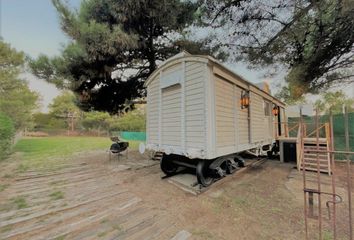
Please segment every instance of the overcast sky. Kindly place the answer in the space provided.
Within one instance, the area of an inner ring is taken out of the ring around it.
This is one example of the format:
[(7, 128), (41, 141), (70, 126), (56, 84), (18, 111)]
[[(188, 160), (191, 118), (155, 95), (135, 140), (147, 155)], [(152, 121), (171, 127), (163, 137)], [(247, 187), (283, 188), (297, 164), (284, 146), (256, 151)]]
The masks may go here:
[[(61, 47), (69, 41), (60, 28), (59, 21), (56, 11), (52, 5), (51, 0), (0, 0), (1, 11), (0, 18), (0, 34), (3, 38), (5, 42), (9, 43), (18, 50), (21, 50), (31, 57), (36, 57), (42, 53), (51, 56), (59, 54)], [(53, 98), (60, 93), (54, 86), (27, 73), (21, 76), (28, 81), (31, 88), (39, 92), (42, 96), (42, 111), (47, 111), (47, 107)], [(230, 68), (248, 80), (255, 83), (263, 81), (266, 81), (274, 87), (276, 83), (283, 80), (283, 74), (279, 74), (272, 79), (265, 79), (262, 71), (250, 70), (243, 64), (227, 64)], [(81, 0), (64, 0), (73, 8), (78, 8)], [(346, 87), (345, 90), (348, 95), (354, 97), (354, 88), (352, 84), (351, 88)]]
[[(51, 56), (57, 55), (60, 49), (68, 40), (61, 30), (56, 12), (50, 0), (0, 0), (1, 9), (0, 20), (1, 27), (0, 34), (5, 42), (10, 43), (12, 47), (13, 47), (24, 52), (31, 57), (36, 57), (42, 53)], [(55, 87), (55, 86), (37, 78), (29, 73), (27, 73), (20, 76), (29, 82), (30, 88), (40, 93), (42, 97), (41, 110), (45, 112), (48, 110), (47, 107), (54, 97), (60, 93)], [(76, 8), (79, 6), (80, 0), (67, 0), (69, 5)]]

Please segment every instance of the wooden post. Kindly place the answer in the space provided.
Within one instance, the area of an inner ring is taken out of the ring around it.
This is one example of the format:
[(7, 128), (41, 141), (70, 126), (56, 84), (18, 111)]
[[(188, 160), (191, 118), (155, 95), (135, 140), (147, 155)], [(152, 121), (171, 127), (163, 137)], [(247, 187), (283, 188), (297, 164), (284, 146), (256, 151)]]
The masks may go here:
[[(335, 172), (335, 168), (334, 153), (329, 153), (331, 166), (330, 169), (331, 173), (332, 191), (333, 195), (332, 200), (334, 203), (336, 200), (336, 181), (335, 176), (336, 178)], [(333, 120), (332, 109), (330, 109), (329, 129), (330, 139), (330, 150), (333, 151), (334, 151), (334, 139), (333, 124)], [(336, 220), (336, 204), (333, 204), (333, 215), (332, 219), (333, 231), (333, 239), (335, 240), (337, 239)]]
[(285, 130), (285, 136), (288, 137), (289, 137), (288, 127), (288, 123), (286, 122), (284, 122)]
[[(349, 231), (350, 240), (353, 240), (353, 234), (352, 215), (352, 206), (351, 185), (352, 181), (351, 170), (351, 162), (350, 155), (348, 154), (346, 154), (347, 162), (347, 185), (348, 197), (349, 223), (349, 227), (350, 233)], [(344, 118), (345, 124), (344, 122), (345, 128), (345, 135), (346, 151), (348, 152), (350, 151), (349, 142), (349, 123), (348, 110), (346, 106), (345, 105), (344, 112)]]
[(304, 149), (304, 129), (305, 131), (304, 126), (302, 114), (302, 108), (300, 108), (300, 123), (299, 123), (301, 127), (300, 128), (301, 132), (300, 133), (301, 151), (301, 160), (303, 177), (304, 203), (304, 212), (305, 230), (305, 238), (306, 240), (309, 239), (308, 232), (308, 227), (307, 216), (308, 218), (307, 209), (307, 201), (306, 190), (306, 176), (305, 165), (304, 160), (302, 156)]
[(66, 118), (67, 118), (67, 122), (68, 126), (67, 133), (68, 137), (70, 134), (70, 126), (69, 117), (69, 113), (68, 111)]
[(309, 196), (308, 198), (309, 206), (309, 211), (308, 213), (309, 217), (314, 217), (314, 205), (313, 194), (315, 193), (311, 192), (308, 192)]
[(71, 117), (71, 131), (73, 134), (74, 130), (74, 115), (72, 112)]

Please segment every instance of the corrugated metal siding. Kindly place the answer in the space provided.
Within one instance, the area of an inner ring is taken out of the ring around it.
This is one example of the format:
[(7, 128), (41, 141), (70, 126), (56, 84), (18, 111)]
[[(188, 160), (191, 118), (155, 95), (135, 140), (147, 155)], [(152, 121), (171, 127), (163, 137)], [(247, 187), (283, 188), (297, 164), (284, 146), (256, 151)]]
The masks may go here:
[[(268, 114), (270, 115), (265, 115), (265, 112), (264, 115), (264, 123), (263, 125), (265, 129), (264, 130), (264, 139), (271, 139), (273, 136), (273, 119), (272, 110), (272, 106), (271, 102), (268, 101), (263, 99), (264, 105), (264, 112), (267, 110), (265, 110), (268, 106)], [(267, 103), (269, 104), (264, 104)]]
[(233, 84), (219, 78), (216, 78), (215, 87), (215, 101), (216, 123), (216, 147), (226, 147), (235, 146), (235, 120), (234, 122), (235, 110), (236, 104), (235, 103), (233, 89)]
[(255, 93), (251, 92), (250, 95), (250, 100), (251, 120), (251, 133), (252, 135), (251, 140), (253, 143), (259, 141), (266, 139), (268, 134), (264, 131), (269, 128), (267, 127), (269, 126), (264, 126), (264, 117), (263, 98)]
[(264, 137), (265, 139), (269, 139), (272, 138), (273, 127), (272, 124), (272, 120), (270, 116), (266, 116), (264, 122), (265, 131), (265, 135)]
[(159, 103), (159, 77), (154, 78), (147, 88), (147, 134), (148, 132), (147, 138), (147, 142), (157, 144), (158, 142), (158, 129)]
[(206, 119), (205, 112), (205, 91), (204, 87), (206, 75), (205, 70), (205, 63), (195, 62), (186, 62), (185, 69), (185, 128), (186, 132), (185, 135), (186, 147), (199, 148), (204, 148), (206, 140), (206, 136), (205, 132), (206, 130), (205, 123)]
[(237, 132), (238, 143), (241, 144), (248, 144), (249, 142), (249, 125), (248, 114), (249, 108), (247, 108), (241, 109), (240, 98), (241, 100), (241, 93), (242, 89), (236, 86), (235, 89), (235, 95), (237, 114), (237, 127), (238, 131)]
[(171, 66), (169, 66), (169, 67), (162, 70), (162, 74), (165, 75), (166, 75), (179, 71), (183, 70), (182, 69), (182, 64), (180, 63), (176, 63), (178, 64), (175, 64)]
[(162, 124), (161, 128), (162, 132), (161, 136), (163, 145), (177, 146), (181, 146), (181, 86), (182, 85), (179, 84), (163, 89), (162, 90)]

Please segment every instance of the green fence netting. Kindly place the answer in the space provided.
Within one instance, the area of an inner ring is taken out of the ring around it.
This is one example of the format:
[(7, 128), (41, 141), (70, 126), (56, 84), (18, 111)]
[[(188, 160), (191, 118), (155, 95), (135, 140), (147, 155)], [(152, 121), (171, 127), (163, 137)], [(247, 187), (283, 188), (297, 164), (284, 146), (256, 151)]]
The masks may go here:
[(135, 132), (125, 131), (121, 131), (119, 132), (112, 132), (111, 135), (113, 136), (117, 136), (125, 140), (142, 141), (146, 141), (146, 132)]
[[(335, 150), (340, 151), (346, 151), (345, 132), (345, 118), (343, 114), (338, 114), (333, 116), (333, 126), (334, 144)], [(349, 150), (354, 152), (354, 112), (348, 114), (348, 118), (349, 140)], [(316, 129), (315, 120), (315, 116), (310, 117), (306, 116), (302, 118), (305, 124), (306, 122), (307, 135)], [(288, 118), (289, 129), (296, 125), (300, 121), (298, 117), (294, 118)], [(329, 115), (322, 115), (318, 117), (319, 119), (319, 125), (330, 121), (329, 119)], [(296, 137), (298, 129), (296, 126), (293, 130), (289, 131), (289, 137)], [(335, 159), (346, 159), (346, 156), (342, 154), (335, 154)], [(325, 130), (326, 129), (322, 128), (319, 133), (319, 137), (325, 137)], [(350, 159), (354, 160), (354, 156), (352, 154)], [(315, 133), (312, 137), (316, 137)]]

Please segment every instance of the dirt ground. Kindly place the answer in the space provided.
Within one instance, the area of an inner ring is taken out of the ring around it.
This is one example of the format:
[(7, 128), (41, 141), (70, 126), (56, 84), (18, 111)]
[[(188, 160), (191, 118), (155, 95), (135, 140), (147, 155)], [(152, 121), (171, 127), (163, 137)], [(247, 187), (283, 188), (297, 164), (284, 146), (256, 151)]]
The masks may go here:
[[(202, 194), (195, 196), (182, 190), (171, 184), (165, 179), (161, 179), (162, 175), (157, 162), (152, 161), (136, 152), (129, 152), (129, 159), (123, 157), (109, 161), (107, 153), (102, 150), (74, 155), (66, 164), (62, 164), (55, 170), (43, 169), (14, 174), (15, 165), (14, 161), (7, 161), (1, 164), (0, 183), (2, 187), (0, 194), (0, 239), (201, 239), (305, 239), (303, 208), (304, 201), (302, 175), (289, 164), (285, 164), (272, 160), (220, 180)], [(348, 239), (347, 203), (344, 178), (339, 177), (337, 191), (345, 201), (338, 208), (338, 221), (339, 239)], [(330, 220), (324, 219), (324, 239), (331, 239)], [(316, 239), (316, 219), (310, 219), (310, 239)], [(322, 173), (324, 184), (323, 190), (329, 188), (330, 178)], [(322, 214), (326, 219), (327, 211), (324, 203)], [(344, 173), (344, 165), (337, 168)], [(309, 179), (315, 177), (309, 173)]]

